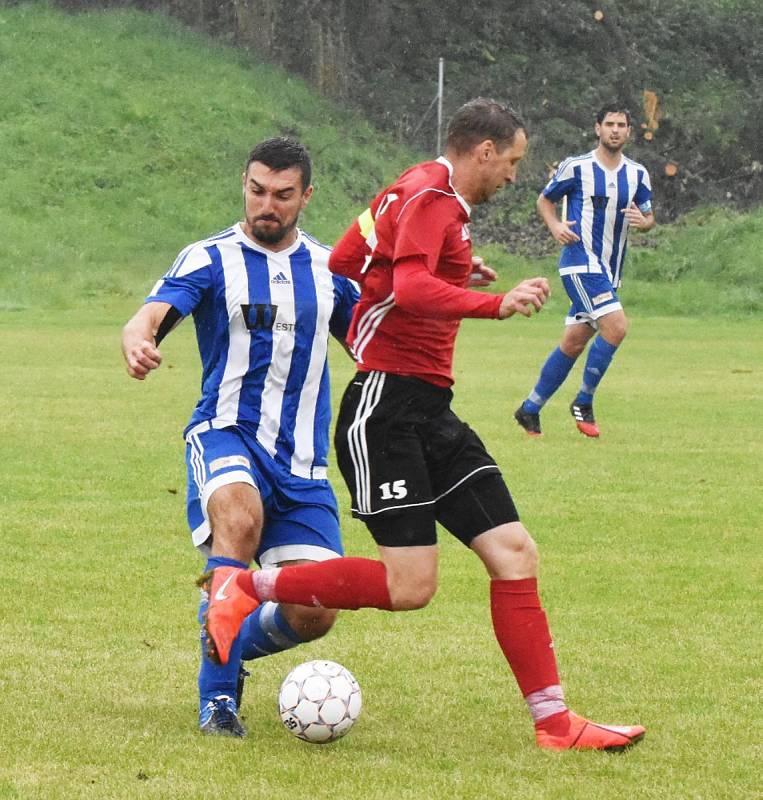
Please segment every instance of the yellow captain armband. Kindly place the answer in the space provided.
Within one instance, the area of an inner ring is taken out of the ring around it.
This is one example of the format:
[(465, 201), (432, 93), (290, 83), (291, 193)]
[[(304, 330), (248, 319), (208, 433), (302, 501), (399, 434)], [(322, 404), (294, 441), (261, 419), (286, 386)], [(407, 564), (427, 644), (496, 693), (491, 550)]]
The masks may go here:
[(357, 220), (361, 234), (367, 240), (374, 228), (374, 220), (370, 208), (367, 208), (357, 219)]

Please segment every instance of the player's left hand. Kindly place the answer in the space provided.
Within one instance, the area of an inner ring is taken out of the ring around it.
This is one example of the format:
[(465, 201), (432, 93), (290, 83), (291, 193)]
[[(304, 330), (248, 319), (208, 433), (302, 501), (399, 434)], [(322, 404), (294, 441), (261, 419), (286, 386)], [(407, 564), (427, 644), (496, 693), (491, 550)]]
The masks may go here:
[(495, 281), (497, 277), (496, 271), (485, 264), (483, 259), (478, 256), (472, 256), (472, 271), (470, 275), (468, 285), (470, 288), (475, 287), (481, 287), (486, 286)]
[(162, 359), (161, 354), (152, 341), (145, 339), (129, 346), (123, 345), (123, 353), (126, 363), (127, 372), (132, 377), (138, 380), (144, 380), (149, 373), (160, 366)]
[(550, 286), (548, 280), (544, 277), (536, 277), (523, 281), (503, 296), (498, 315), (501, 320), (512, 316), (517, 313), (530, 317), (534, 311), (540, 311), (550, 295)]
[(645, 216), (634, 202), (627, 208), (621, 210), (630, 226), (639, 229), (646, 227), (647, 221)]

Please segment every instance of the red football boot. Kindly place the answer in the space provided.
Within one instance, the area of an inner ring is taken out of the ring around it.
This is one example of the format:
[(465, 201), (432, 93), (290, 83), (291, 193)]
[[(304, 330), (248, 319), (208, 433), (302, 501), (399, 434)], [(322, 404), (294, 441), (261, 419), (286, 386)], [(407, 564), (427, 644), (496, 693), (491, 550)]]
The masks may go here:
[(202, 575), (196, 583), (208, 593), (208, 607), (203, 620), (206, 632), (207, 654), (212, 661), (219, 664), (227, 664), (231, 646), (236, 637), (245, 618), (259, 606), (259, 602), (240, 588), (236, 580), (237, 576), (245, 570), (236, 567), (222, 566)]
[(573, 402), (570, 406), (570, 411), (576, 422), (576, 426), (580, 432), (589, 437), (594, 438), (599, 437), (600, 433), (599, 429), (594, 417), (592, 405), (584, 405)]
[(645, 737), (645, 728), (641, 726), (620, 726), (602, 725), (591, 722), (571, 712), (567, 711), (552, 716), (536, 724), (536, 741), (539, 747), (554, 750), (590, 750), (621, 751), (632, 746)]

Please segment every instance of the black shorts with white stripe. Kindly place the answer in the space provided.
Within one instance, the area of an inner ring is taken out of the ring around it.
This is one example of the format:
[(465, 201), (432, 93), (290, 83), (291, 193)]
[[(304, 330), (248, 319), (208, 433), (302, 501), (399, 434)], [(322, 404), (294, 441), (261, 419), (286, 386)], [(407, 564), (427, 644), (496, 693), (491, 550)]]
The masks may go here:
[(477, 535), (497, 525), (518, 520), (516, 509), (496, 464), (475, 432), (450, 409), (452, 392), (416, 378), (372, 371), (357, 373), (345, 391), (340, 407), (334, 436), (338, 463), (351, 495), (353, 515), (365, 522), (378, 544), (392, 546), (430, 545), (436, 542), (435, 519), (467, 545)]

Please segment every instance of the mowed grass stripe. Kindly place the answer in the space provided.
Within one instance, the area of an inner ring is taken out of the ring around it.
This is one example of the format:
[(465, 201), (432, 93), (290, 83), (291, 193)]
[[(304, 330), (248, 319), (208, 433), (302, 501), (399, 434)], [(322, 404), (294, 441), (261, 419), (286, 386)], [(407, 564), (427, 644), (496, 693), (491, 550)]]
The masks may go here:
[[(197, 397), (198, 366), (191, 326), (187, 322), (164, 343), (165, 364), (145, 385), (127, 379), (119, 359), (118, 332), (133, 305), (98, 312), (68, 311), (48, 319), (30, 311), (0, 315), (0, 361), (4, 364), (1, 478), (2, 532), (8, 560), (1, 592), (3, 610), (0, 679), (7, 713), (1, 732), (0, 797), (87, 798), (243, 797), (484, 798), (515, 796), (582, 798), (595, 796), (734, 798), (755, 796), (760, 724), (756, 709), (760, 563), (760, 349), (753, 322), (638, 318), (601, 391), (596, 407), (604, 433), (600, 442), (579, 436), (566, 409), (581, 367), (543, 413), (544, 438), (534, 442), (510, 418), (559, 332), (558, 314), (504, 322), (466, 321), (457, 353), (456, 409), (481, 433), (504, 471), (526, 523), (541, 546), (543, 590), (569, 700), (576, 709), (603, 721), (642, 721), (650, 731), (644, 743), (624, 757), (537, 752), (521, 699), (491, 634), (486, 579), (477, 560), (446, 535), (442, 536), (441, 589), (429, 608), (412, 614), (344, 613), (328, 638), (255, 664), (243, 710), (252, 735), (243, 743), (202, 739), (195, 730), (196, 600), (193, 579), (200, 566), (185, 529), (182, 428)], [(275, 711), (278, 684), (293, 665), (316, 656), (331, 658), (352, 668), (364, 690), (364, 717), (346, 739), (325, 748), (299, 743), (282, 730)], [(333, 468), (348, 553), (373, 555), (370, 537), (347, 513), (347, 496)], [(332, 347), (333, 386), (337, 397), (353, 368), (343, 353)]]

